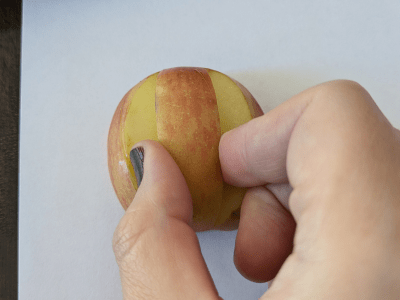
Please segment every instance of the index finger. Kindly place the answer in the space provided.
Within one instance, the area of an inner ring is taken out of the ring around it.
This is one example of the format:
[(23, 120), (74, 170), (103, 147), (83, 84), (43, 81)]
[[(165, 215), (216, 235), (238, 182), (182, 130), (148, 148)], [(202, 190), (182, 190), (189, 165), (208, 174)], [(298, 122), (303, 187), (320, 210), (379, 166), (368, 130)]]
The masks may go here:
[(311, 100), (313, 93), (313, 87), (290, 99), (273, 110), (260, 117), (254, 119), (245, 124), (226, 133), (222, 136), (219, 147), (220, 159), (224, 180), (228, 183), (232, 185), (244, 187), (251, 187), (263, 185), (270, 183), (287, 183), (286, 160), (287, 151), (291, 134), (296, 123)]

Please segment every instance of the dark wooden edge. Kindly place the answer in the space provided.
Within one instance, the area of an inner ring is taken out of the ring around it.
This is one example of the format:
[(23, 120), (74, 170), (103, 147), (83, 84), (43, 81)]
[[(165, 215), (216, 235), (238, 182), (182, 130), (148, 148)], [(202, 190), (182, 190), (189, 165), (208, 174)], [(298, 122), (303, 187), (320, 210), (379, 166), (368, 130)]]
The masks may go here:
[(21, 31), (22, 1), (14, 1), (10, 0), (6, 1), (0, 0), (0, 299), (18, 299), (18, 180), (19, 158), (19, 125), (20, 95), (20, 75)]

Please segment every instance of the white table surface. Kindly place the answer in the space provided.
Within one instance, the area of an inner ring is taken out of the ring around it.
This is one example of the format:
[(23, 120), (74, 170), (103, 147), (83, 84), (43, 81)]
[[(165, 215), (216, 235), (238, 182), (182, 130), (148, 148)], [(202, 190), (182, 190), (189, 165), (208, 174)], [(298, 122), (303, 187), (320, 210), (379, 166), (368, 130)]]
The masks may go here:
[[(115, 195), (108, 176), (106, 144), (109, 125), (118, 102), (129, 89), (143, 78), (162, 69), (179, 66), (195, 66), (212, 68), (232, 76), (248, 87), (266, 112), (307, 87), (333, 79), (351, 79), (359, 82), (368, 90), (386, 116), (396, 127), (400, 128), (400, 2), (395, 0), (384, 1), (358, 0), (323, 1), (319, 0), (291, 1), (234, 1), (230, 0), (188, 1), (39, 1), (23, 1), (21, 112), (19, 247), (19, 299), (122, 299), (120, 279), (111, 244), (112, 235), (124, 212)], [(241, 277), (232, 262), (235, 232), (208, 232), (198, 234), (203, 253), (220, 295), (225, 299), (258, 299), (267, 288), (267, 284), (252, 283)]]

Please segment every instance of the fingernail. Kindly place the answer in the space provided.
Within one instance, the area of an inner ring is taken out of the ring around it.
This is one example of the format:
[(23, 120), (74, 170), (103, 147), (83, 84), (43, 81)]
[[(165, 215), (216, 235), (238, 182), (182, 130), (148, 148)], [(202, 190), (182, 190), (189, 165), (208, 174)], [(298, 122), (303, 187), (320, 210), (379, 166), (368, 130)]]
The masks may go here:
[(143, 178), (144, 168), (143, 169), (144, 155), (144, 151), (143, 147), (137, 147), (133, 149), (132, 149), (130, 153), (130, 157), (131, 163), (134, 169), (135, 175), (137, 180), (138, 188), (141, 183)]

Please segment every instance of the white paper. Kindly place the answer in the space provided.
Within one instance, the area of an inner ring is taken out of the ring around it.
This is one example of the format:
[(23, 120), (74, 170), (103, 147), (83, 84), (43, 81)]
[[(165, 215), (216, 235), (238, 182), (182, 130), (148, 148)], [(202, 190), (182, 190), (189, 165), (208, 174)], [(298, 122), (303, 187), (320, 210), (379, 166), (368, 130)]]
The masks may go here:
[[(310, 1), (176, 1), (23, 1), (21, 106), (19, 249), (19, 299), (122, 299), (118, 268), (112, 250), (111, 241), (113, 233), (124, 212), (115, 195), (108, 175), (106, 146), (108, 130), (116, 106), (127, 91), (146, 76), (166, 68), (181, 66), (209, 67), (232, 76), (246, 86), (267, 112), (293, 95), (315, 84), (334, 79), (351, 79), (359, 82), (368, 90), (386, 116), (396, 127), (400, 128), (400, 41), (398, 31), (400, 27), (400, 1)], [(220, 295), (225, 299), (257, 299), (267, 290), (267, 284), (257, 284), (244, 279), (234, 267), (232, 258), (236, 232), (209, 232), (199, 234), (202, 250)]]

